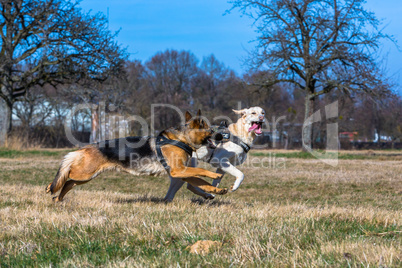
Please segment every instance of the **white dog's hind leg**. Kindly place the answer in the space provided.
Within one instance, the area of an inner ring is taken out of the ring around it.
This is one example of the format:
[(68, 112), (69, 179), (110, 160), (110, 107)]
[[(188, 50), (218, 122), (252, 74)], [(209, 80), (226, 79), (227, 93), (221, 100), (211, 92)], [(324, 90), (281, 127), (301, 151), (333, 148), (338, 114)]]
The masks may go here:
[(171, 182), (169, 188), (169, 189), (164, 199), (166, 201), (172, 201), (177, 191), (181, 188), (184, 183), (185, 182), (180, 179), (176, 178), (172, 178), (169, 174), (170, 182)]

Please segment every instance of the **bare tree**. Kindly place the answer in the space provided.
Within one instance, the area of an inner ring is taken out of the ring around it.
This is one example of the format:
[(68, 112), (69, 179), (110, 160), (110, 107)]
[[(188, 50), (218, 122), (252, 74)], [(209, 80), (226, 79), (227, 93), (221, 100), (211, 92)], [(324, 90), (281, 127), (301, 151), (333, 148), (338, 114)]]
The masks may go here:
[(112, 73), (117, 73), (124, 63), (125, 53), (113, 40), (116, 34), (112, 34), (108, 31), (105, 17), (100, 14), (93, 15), (83, 14), (77, 6), (78, 2), (59, 0), (0, 0), (0, 109), (1, 113), (7, 115), (1, 121), (0, 144), (5, 140), (4, 129), (12, 130), (11, 112), (14, 102), (35, 85), (42, 85), (49, 84), (56, 85), (62, 83), (74, 82), (87, 79), (104, 80)]
[[(151, 60), (145, 63), (147, 74), (147, 78), (150, 90), (153, 92), (154, 96), (153, 102), (156, 102), (175, 105), (184, 109), (188, 109), (192, 103), (192, 81), (198, 73), (197, 58), (191, 52), (187, 51), (166, 50), (165, 52), (160, 52), (151, 58)], [(168, 111), (165, 109), (160, 109), (160, 122), (156, 122), (156, 124), (161, 123), (156, 127), (165, 127), (174, 124), (178, 122), (177, 117), (172, 117), (172, 111)]]
[[(119, 86), (123, 88), (126, 92), (127, 96), (124, 101), (124, 105), (125, 111), (132, 115), (138, 115), (144, 118), (151, 118), (151, 106), (152, 100), (154, 96), (152, 90), (149, 90), (148, 83), (146, 77), (146, 73), (145, 68), (140, 61), (128, 61), (126, 64), (126, 71), (127, 77), (124, 81), (119, 83)], [(143, 127), (137, 122), (131, 122), (130, 131), (131, 135), (144, 135), (145, 130), (141, 128)]]
[(378, 143), (378, 147), (381, 147), (382, 137), (385, 136), (390, 138), (393, 146), (396, 141), (402, 139), (402, 99), (397, 95), (392, 95), (379, 101), (368, 98), (362, 98), (358, 106), (354, 115), (358, 120), (358, 121), (354, 128), (361, 131), (362, 134), (372, 139), (376, 138)]
[(47, 98), (43, 89), (38, 87), (28, 91), (23, 97), (20, 101), (16, 102), (14, 106), (13, 113), (21, 122), (21, 126), (26, 130), (28, 130), (35, 125), (41, 125), (45, 124), (46, 119), (50, 116), (52, 112), (52, 108)]
[[(233, 4), (233, 8), (238, 8), (246, 15), (254, 19), (258, 34), (256, 50), (252, 55), (250, 62), (253, 67), (265, 67), (271, 70), (271, 75), (262, 85), (268, 87), (280, 82), (288, 82), (296, 85), (305, 92), (305, 108), (304, 117), (306, 121), (314, 112), (314, 102), (318, 96), (325, 94), (335, 89), (348, 93), (359, 91), (373, 92), (381, 82), (375, 56), (375, 51), (379, 46), (379, 41), (384, 38), (394, 40), (379, 29), (379, 22), (373, 13), (364, 9), (363, 5), (365, 0), (234, 0), (229, 2)], [(303, 129), (304, 147), (311, 147), (312, 128), (311, 124)]]
[(213, 54), (203, 58), (203, 61), (201, 62), (199, 75), (197, 77), (194, 82), (194, 91), (196, 98), (204, 107), (208, 107), (210, 110), (214, 109), (218, 106), (217, 100), (217, 96), (220, 90), (221, 84), (227, 79), (229, 75), (229, 71), (224, 65), (224, 64), (218, 61)]
[(397, 141), (402, 142), (402, 99), (400, 96), (394, 95), (393, 97), (389, 99), (389, 105), (384, 110), (389, 113), (385, 117), (386, 122), (385, 126), (388, 133), (388, 135), (390, 135), (392, 139), (392, 149), (394, 149), (395, 143)]

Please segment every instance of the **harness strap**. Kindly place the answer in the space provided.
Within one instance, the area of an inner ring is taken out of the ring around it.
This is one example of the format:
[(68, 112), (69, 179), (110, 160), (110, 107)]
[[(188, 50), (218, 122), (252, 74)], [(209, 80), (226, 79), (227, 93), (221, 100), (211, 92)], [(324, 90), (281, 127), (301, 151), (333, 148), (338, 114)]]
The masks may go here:
[(224, 142), (219, 142), (216, 146), (216, 148), (214, 148), (211, 154), (211, 155), (208, 160), (207, 163), (211, 163), (210, 162), (213, 158), (215, 151), (219, 145), (223, 143)]
[[(240, 146), (246, 154), (247, 154), (251, 147), (240, 139), (240, 138), (236, 136), (231, 134), (231, 133), (228, 129), (227, 125), (225, 121), (222, 121), (219, 127), (215, 129), (216, 134), (220, 134), (222, 138), (220, 140), (219, 144), (231, 141), (236, 144)], [(208, 162), (212, 159), (213, 155), (214, 152), (213, 152)]]
[[(248, 152), (251, 148), (248, 144), (244, 143), (241, 139), (234, 135), (232, 135), (232, 140), (227, 140), (230, 141), (231, 141), (237, 145), (239, 145), (247, 155)], [(220, 145), (228, 141), (222, 141), (218, 143), (216, 147), (212, 152), (207, 163), (211, 163), (210, 162), (213, 158), (216, 148)], [(229, 136), (230, 138), (230, 134), (228, 134)]]
[(249, 145), (244, 142), (239, 138), (237, 136), (233, 135), (233, 137), (231, 141), (236, 144), (240, 146), (240, 148), (241, 146), (243, 150), (245, 153), (249, 153), (247, 152), (252, 148)]
[(242, 141), (241, 140), (240, 145), (243, 149), (245, 153), (249, 153), (247, 152), (252, 148), (250, 146)]
[(170, 168), (165, 159), (162, 152), (161, 147), (162, 146), (169, 144), (169, 145), (173, 145), (182, 149), (188, 154), (191, 156), (193, 152), (193, 149), (188, 145), (182, 142), (174, 140), (169, 139), (164, 136), (163, 136), (161, 132), (156, 138), (155, 141), (157, 156), (158, 161), (160, 162), (165, 169), (165, 170), (169, 171), (171, 169)]

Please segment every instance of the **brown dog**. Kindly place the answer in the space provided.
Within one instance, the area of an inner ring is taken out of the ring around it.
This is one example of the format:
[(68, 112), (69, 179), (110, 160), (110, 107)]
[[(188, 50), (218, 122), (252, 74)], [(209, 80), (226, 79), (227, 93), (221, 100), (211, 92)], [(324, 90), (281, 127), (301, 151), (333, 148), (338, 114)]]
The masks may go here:
[[(77, 151), (69, 153), (65, 156), (57, 173), (54, 180), (46, 187), (46, 192), (53, 194), (62, 189), (58, 197), (54, 197), (55, 201), (61, 201), (67, 192), (77, 185), (83, 184), (88, 182), (104, 171), (111, 170), (124, 171), (136, 175), (160, 175), (164, 173), (169, 172), (172, 177), (180, 179), (207, 192), (222, 195), (227, 193), (227, 188), (220, 189), (201, 179), (202, 176), (214, 179), (219, 179), (223, 175), (199, 168), (186, 167), (191, 156), (186, 148), (194, 151), (207, 144), (213, 133), (208, 123), (201, 118), (201, 111), (198, 111), (197, 117), (193, 118), (189, 112), (186, 112), (186, 125), (176, 128), (170, 128), (164, 131), (156, 138), (148, 137), (129, 137), (120, 139), (110, 140), (87, 146)], [(158, 143), (158, 138), (168, 142), (166, 143)], [(161, 164), (165, 161), (165, 167)], [(158, 147), (160, 151), (158, 155)]]

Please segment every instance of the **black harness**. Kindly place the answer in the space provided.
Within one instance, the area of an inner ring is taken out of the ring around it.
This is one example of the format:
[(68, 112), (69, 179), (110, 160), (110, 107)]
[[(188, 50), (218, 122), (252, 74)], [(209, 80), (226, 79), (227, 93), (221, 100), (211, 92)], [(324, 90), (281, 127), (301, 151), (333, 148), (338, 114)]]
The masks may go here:
[(218, 144), (224, 143), (230, 141), (238, 145), (243, 149), (245, 153), (249, 153), (248, 152), (251, 148), (248, 144), (244, 143), (240, 138), (234, 135), (231, 135), (230, 131), (225, 127), (220, 126), (215, 132), (216, 133), (215, 136), (220, 135), (222, 135)]
[(192, 148), (188, 145), (182, 142), (174, 140), (169, 139), (162, 135), (164, 133), (160, 133), (156, 138), (155, 141), (157, 156), (158, 161), (160, 162), (165, 169), (165, 170), (169, 172), (170, 171), (170, 167), (167, 163), (164, 157), (162, 152), (161, 147), (165, 145), (173, 145), (182, 149), (188, 154), (191, 156), (193, 152), (193, 148)]
[[(241, 147), (246, 154), (248, 153), (248, 152), (251, 148), (248, 144), (244, 143), (240, 138), (234, 135), (231, 135), (231, 132), (219, 129), (216, 132), (222, 136), (222, 138), (215, 147), (219, 146), (219, 145), (230, 141)], [(210, 163), (214, 156), (214, 155), (216, 148), (212, 151), (212, 152), (207, 162)]]
[(242, 146), (243, 151), (247, 154), (248, 152), (251, 148), (248, 144), (244, 143), (241, 139), (236, 136), (233, 135), (233, 137), (231, 141), (236, 144), (240, 146), (241, 148)]

